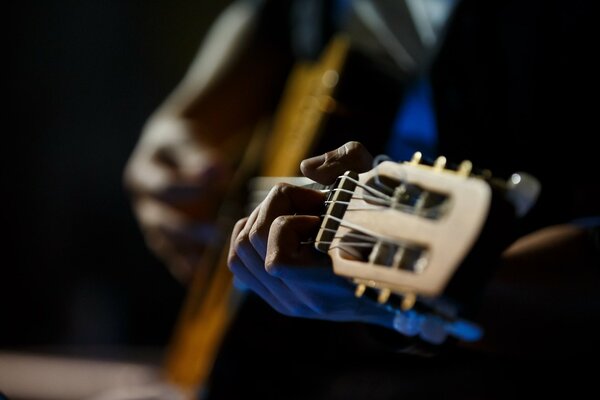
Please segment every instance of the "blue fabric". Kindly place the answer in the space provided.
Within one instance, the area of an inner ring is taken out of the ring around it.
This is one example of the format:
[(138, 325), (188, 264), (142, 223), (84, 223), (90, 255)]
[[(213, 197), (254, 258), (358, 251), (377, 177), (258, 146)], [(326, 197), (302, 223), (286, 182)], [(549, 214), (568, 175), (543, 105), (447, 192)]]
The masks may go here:
[(402, 103), (399, 110), (387, 147), (387, 152), (390, 157), (395, 160), (401, 161), (410, 159), (415, 151), (420, 151), (426, 157), (433, 158), (436, 156), (437, 140), (437, 129), (432, 99), (432, 90), (429, 80), (423, 77), (417, 80), (408, 86)]

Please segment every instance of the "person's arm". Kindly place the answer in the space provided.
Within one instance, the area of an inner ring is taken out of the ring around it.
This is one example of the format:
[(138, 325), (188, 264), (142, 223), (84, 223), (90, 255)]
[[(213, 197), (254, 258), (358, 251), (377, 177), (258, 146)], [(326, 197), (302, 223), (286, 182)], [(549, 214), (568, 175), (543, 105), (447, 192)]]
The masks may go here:
[[(317, 252), (310, 243), (310, 238), (314, 238), (321, 222), (320, 216), (325, 199), (323, 193), (305, 188), (281, 184), (271, 190), (268, 196), (248, 217), (238, 221), (232, 233), (228, 264), (237, 281), (253, 291), (280, 313), (290, 316), (335, 321), (360, 322), (373, 326), (385, 328), (403, 338), (400, 332), (436, 344), (442, 343), (447, 336), (464, 336), (464, 330), (448, 329), (441, 319), (429, 314), (403, 313), (381, 305), (374, 300), (366, 297), (356, 298), (355, 287), (348, 279), (336, 275), (327, 256)], [(359, 142), (349, 142), (335, 150), (302, 162), (301, 169), (304, 175), (322, 184), (330, 184), (347, 170), (364, 172), (372, 168), (372, 157)]]
[[(565, 225), (549, 227), (519, 239), (502, 254), (501, 265), (484, 297), (478, 322), (484, 329), (484, 340), (475, 347), (508, 355), (516, 353), (531, 355), (534, 351), (552, 352), (555, 339), (562, 337), (564, 329), (573, 329), (571, 337), (587, 335), (593, 331), (590, 321), (598, 318), (600, 272), (597, 253), (586, 231), (581, 228)], [(291, 316), (338, 321), (354, 321), (398, 331), (399, 343), (403, 330), (394, 324), (396, 313), (367, 298), (355, 298), (353, 286), (347, 280), (335, 275), (325, 256), (316, 254), (307, 241), (314, 236), (320, 224), (319, 214), (324, 200), (322, 193), (287, 185), (280, 185), (273, 189), (265, 201), (247, 218), (240, 220), (233, 231), (229, 256), (229, 265), (237, 280), (258, 294), (277, 311)], [(360, 172), (371, 168), (370, 157), (359, 143), (350, 143), (320, 157), (304, 161), (302, 165), (303, 173), (314, 180), (327, 184), (348, 169)], [(420, 337), (433, 343), (440, 343), (434, 318), (421, 326)], [(568, 354), (572, 347), (563, 345), (562, 349)]]
[(181, 83), (148, 120), (126, 167), (124, 175), (125, 185), (131, 195), (133, 206), (149, 247), (166, 263), (175, 276), (183, 280), (188, 278), (202, 251), (203, 245), (214, 233), (211, 225), (220, 199), (257, 121), (268, 112), (274, 103), (286, 72), (288, 59), (280, 53), (260, 33), (260, 7), (257, 2), (239, 1), (227, 8), (213, 26)]
[(600, 313), (600, 255), (598, 251), (598, 226), (592, 229), (574, 223), (546, 227), (518, 239), (503, 253), (500, 268), (486, 291), (480, 315), (486, 330), (482, 347), (492, 352), (527, 357), (553, 358), (582, 356), (592, 347), (599, 333)]
[[(303, 243), (317, 231), (320, 224), (319, 214), (325, 199), (324, 194), (317, 191), (285, 184), (280, 184), (273, 188), (267, 197), (248, 217), (238, 221), (232, 233), (228, 264), (237, 281), (255, 292), (280, 313), (290, 316), (341, 321), (361, 321), (392, 328), (394, 314), (380, 307), (376, 303), (355, 298), (353, 285), (345, 279), (334, 274), (327, 256), (315, 251), (310, 244)], [(303, 162), (301, 169), (305, 175), (323, 184), (331, 183), (346, 170), (364, 171), (370, 169), (372, 158), (363, 146), (356, 142), (352, 142), (322, 156)]]

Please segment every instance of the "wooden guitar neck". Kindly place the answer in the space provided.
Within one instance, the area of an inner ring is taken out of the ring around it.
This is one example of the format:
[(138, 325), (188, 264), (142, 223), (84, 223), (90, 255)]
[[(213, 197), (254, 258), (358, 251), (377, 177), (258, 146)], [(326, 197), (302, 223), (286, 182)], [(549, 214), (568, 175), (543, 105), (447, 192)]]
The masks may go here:
[[(265, 176), (298, 176), (300, 162), (309, 155), (319, 137), (324, 122), (336, 106), (334, 95), (349, 49), (349, 42), (345, 37), (339, 36), (334, 38), (324, 52), (320, 61), (313, 64), (301, 64), (294, 69), (289, 79), (264, 150), (263, 143), (264, 134), (257, 134), (251, 141), (228, 198), (235, 200), (241, 196), (242, 189), (249, 177), (249, 171), (255, 171), (257, 162), (262, 161), (261, 173)], [(166, 380), (178, 387), (187, 397), (195, 397), (209, 376), (220, 344), (240, 300), (232, 286), (232, 277), (226, 265), (228, 240), (221, 240), (219, 244), (208, 249), (196, 271), (168, 349), (165, 367)], [(239, 215), (232, 215), (227, 200), (219, 216), (221, 231), (228, 234)]]

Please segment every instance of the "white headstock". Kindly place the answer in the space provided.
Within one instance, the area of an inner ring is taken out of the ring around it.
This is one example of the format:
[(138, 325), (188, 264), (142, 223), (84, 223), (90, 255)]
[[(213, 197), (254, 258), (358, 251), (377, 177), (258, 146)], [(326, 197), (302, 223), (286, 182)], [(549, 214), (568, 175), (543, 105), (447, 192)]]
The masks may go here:
[(344, 175), (328, 200), (328, 208), (316, 241), (317, 248), (328, 253), (332, 260), (335, 273), (353, 279), (357, 286), (357, 295), (361, 295), (369, 287), (379, 290), (379, 302), (386, 302), (391, 293), (403, 295), (403, 309), (411, 308), (417, 297), (434, 298), (441, 295), (452, 276), (475, 242), (486, 220), (491, 201), (491, 188), (485, 180), (470, 176), (471, 166), (469, 162), (463, 162), (457, 170), (445, 170), (445, 160), (442, 156), (431, 166), (420, 164), (418, 152), (410, 163), (383, 162), (372, 170), (359, 176)]

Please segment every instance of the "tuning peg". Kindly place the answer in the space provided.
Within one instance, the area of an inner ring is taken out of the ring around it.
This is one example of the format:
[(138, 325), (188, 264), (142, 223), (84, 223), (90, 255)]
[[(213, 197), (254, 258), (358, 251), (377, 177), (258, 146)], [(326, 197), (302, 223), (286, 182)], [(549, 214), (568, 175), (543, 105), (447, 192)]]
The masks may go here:
[(391, 290), (386, 288), (384, 288), (380, 290), (377, 301), (378, 301), (379, 304), (384, 304), (388, 301), (391, 294)]
[(421, 161), (422, 157), (422, 153), (418, 151), (414, 153), (409, 163), (410, 164), (414, 165), (418, 165)]
[(465, 160), (460, 163), (460, 164), (457, 171), (458, 175), (464, 176), (467, 177), (469, 176), (472, 170), (472, 164), (469, 160)]
[(439, 156), (435, 161), (433, 165), (434, 170), (439, 171), (443, 170), (445, 168), (447, 161), (446, 157), (442, 156)]
[(363, 296), (366, 290), (366, 285), (364, 284), (358, 284), (355, 291), (355, 297), (360, 298)]
[(415, 294), (413, 293), (405, 293), (402, 300), (401, 304), (401, 308), (404, 312), (413, 308), (415, 304), (417, 299)]

